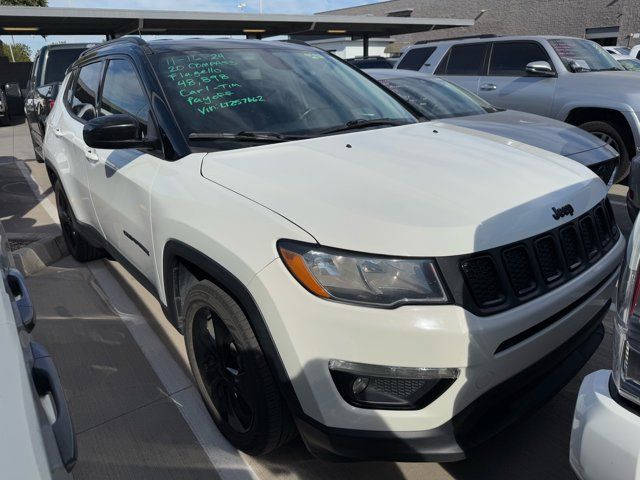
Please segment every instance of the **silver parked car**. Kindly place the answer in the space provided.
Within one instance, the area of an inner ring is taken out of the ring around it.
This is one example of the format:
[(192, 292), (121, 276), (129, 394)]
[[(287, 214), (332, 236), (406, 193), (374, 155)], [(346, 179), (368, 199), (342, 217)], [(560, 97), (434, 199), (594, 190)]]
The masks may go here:
[(640, 144), (640, 98), (637, 76), (624, 70), (618, 62), (598, 44), (584, 39), (555, 36), (531, 36), (485, 37), (445, 41), (415, 45), (405, 51), (396, 68), (414, 70), (443, 77), (478, 95), (495, 106), (529, 112), (557, 119), (580, 127), (602, 138), (620, 153), (621, 165), (615, 181), (621, 180), (627, 175), (631, 158), (635, 155)]
[(508, 138), (562, 155), (577, 161), (591, 169), (608, 185), (612, 184), (619, 165), (619, 157), (616, 151), (599, 138), (568, 124), (541, 116), (517, 111), (497, 108), (470, 92), (446, 80), (416, 72), (405, 70), (370, 69), (364, 71), (413, 105), (422, 114), (431, 119), (437, 119), (442, 122), (497, 135)]

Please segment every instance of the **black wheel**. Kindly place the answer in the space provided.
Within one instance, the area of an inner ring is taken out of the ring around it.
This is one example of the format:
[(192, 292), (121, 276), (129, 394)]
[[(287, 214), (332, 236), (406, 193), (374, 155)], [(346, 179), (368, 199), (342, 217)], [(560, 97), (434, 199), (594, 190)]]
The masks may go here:
[(204, 280), (194, 285), (188, 293), (185, 303), (185, 340), (190, 364), (199, 390), (209, 411), (220, 431), (235, 447), (251, 455), (265, 454), (285, 443), (295, 435), (295, 428), (287, 408), (278, 391), (261, 349), (247, 319), (239, 305), (224, 291), (211, 282)]
[(101, 258), (105, 256), (105, 251), (90, 244), (77, 230), (75, 226), (75, 217), (61, 184), (58, 180), (54, 186), (57, 208), (63, 237), (68, 250), (75, 259), (81, 262), (85, 262)]
[(580, 128), (589, 132), (598, 137), (618, 152), (620, 157), (619, 165), (614, 182), (614, 184), (625, 178), (628, 174), (630, 166), (630, 158), (628, 150), (620, 133), (617, 125), (601, 121), (591, 121), (580, 125)]

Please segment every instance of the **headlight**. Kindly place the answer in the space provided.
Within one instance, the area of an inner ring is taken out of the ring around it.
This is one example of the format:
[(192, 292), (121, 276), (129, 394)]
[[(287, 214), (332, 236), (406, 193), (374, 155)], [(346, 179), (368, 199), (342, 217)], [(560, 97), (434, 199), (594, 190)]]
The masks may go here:
[(351, 303), (385, 307), (393, 307), (404, 304), (441, 304), (448, 303), (448, 298), (434, 261), (429, 259), (407, 258), (396, 258), (356, 253), (322, 247), (315, 245), (289, 241), (279, 241), (278, 248), (281, 258), (293, 276), (308, 290), (319, 297)]
[(632, 244), (633, 234), (629, 243), (628, 253), (629, 263), (623, 262), (623, 268), (618, 286), (616, 319), (614, 327), (613, 364), (613, 376), (616, 387), (621, 396), (640, 405), (640, 319), (638, 305), (640, 298), (640, 277), (637, 270), (638, 265), (637, 252), (633, 252)]

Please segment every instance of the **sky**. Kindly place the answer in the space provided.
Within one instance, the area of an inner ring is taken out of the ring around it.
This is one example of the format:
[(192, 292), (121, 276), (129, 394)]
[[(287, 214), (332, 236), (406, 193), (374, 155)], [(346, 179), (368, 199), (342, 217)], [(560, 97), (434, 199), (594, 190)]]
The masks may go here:
[[(173, 10), (219, 12), (234, 12), (259, 13), (260, 0), (117, 0), (49, 0), (49, 7), (96, 8), (113, 8), (149, 10)], [(318, 12), (366, 4), (376, 3), (381, 0), (262, 0), (263, 13), (311, 14)], [(104, 36), (50, 36), (45, 39), (37, 35), (14, 36), (15, 43), (26, 43), (33, 52), (47, 44), (64, 41), (68, 43), (77, 42), (99, 42), (104, 40)], [(0, 40), (6, 43), (11, 43), (11, 36), (0, 36)], [(153, 38), (153, 36), (142, 36), (146, 38)], [(168, 38), (164, 34), (162, 38)], [(241, 10), (240, 5), (244, 5)]]

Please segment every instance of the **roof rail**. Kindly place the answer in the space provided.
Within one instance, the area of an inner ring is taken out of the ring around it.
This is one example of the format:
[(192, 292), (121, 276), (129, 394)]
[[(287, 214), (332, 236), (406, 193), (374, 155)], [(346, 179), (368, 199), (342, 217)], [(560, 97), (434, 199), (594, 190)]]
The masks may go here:
[(124, 36), (115, 39), (100, 43), (86, 50), (81, 53), (80, 58), (95, 50), (111, 44), (123, 42), (132, 43), (142, 46), (148, 46), (147, 42), (143, 39), (139, 37), (131, 36)]
[(428, 40), (424, 40), (416, 42), (415, 45), (433, 43), (455, 40), (480, 39), (485, 38), (493, 38), (500, 37), (500, 35), (492, 34), (481, 34), (477, 35), (463, 36), (443, 38)]

